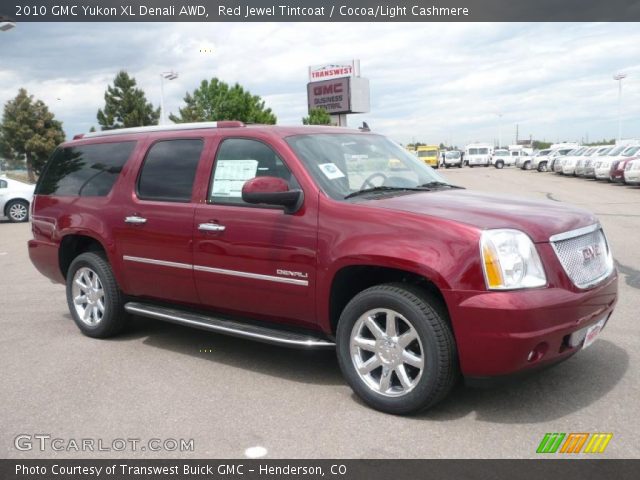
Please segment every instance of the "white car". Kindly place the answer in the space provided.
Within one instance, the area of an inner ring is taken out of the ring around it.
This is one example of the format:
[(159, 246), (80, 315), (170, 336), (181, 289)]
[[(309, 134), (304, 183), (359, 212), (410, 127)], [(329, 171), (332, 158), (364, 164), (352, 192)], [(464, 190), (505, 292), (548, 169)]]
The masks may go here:
[(33, 198), (35, 186), (4, 177), (0, 177), (0, 217), (5, 216), (12, 222), (26, 222), (29, 218), (29, 208)]
[(546, 164), (549, 154), (553, 151), (550, 149), (545, 149), (537, 152), (531, 159), (524, 162), (521, 168), (525, 170), (530, 170), (534, 168), (538, 169), (539, 164), (543, 162)]
[(625, 145), (617, 145), (611, 149), (607, 155), (599, 159), (595, 166), (594, 173), (595, 171), (596, 180), (609, 180), (610, 175), (609, 174), (611, 170), (611, 166), (615, 160), (622, 158), (622, 154), (625, 150), (634, 148), (633, 146)]
[(453, 166), (462, 167), (462, 152), (458, 150), (451, 150), (444, 153), (444, 164), (445, 168), (449, 168)]
[(561, 173), (565, 175), (575, 175), (575, 169), (578, 162), (582, 157), (589, 149), (588, 147), (582, 147), (571, 151), (561, 162), (554, 164), (554, 171), (557, 173)]
[(497, 169), (501, 169), (505, 166), (510, 166), (515, 164), (515, 157), (511, 155), (509, 151), (505, 149), (496, 149), (493, 153), (491, 158), (491, 162)]
[(635, 160), (627, 163), (624, 173), (624, 180), (626, 184), (633, 185), (640, 185), (640, 160)]
[(544, 172), (548, 171), (548, 166), (553, 163), (561, 157), (565, 156), (571, 152), (578, 147), (574, 146), (563, 147), (554, 149), (549, 152), (546, 156), (542, 156), (535, 158), (532, 167), (540, 172)]

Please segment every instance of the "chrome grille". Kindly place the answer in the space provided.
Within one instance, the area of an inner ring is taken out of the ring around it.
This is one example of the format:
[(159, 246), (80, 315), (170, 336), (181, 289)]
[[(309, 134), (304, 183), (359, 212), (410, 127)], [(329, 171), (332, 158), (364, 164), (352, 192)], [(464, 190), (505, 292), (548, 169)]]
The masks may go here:
[(550, 240), (558, 258), (569, 278), (579, 288), (588, 288), (605, 279), (613, 270), (613, 261), (604, 233), (599, 225), (592, 226), (561, 234), (552, 236)]

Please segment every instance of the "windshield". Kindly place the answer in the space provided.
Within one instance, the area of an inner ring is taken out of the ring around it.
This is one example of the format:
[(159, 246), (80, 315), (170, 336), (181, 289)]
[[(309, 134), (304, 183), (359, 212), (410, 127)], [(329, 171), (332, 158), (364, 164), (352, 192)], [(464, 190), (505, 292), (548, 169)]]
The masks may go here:
[(455, 159), (460, 158), (461, 154), (459, 151), (450, 151), (445, 154), (445, 158), (450, 159)]
[(640, 146), (635, 146), (633, 147), (628, 147), (627, 150), (626, 148), (622, 154), (624, 156), (628, 156), (626, 157), (633, 156), (640, 150)]
[(621, 154), (627, 147), (628, 149), (628, 145), (624, 145), (622, 146), (618, 146), (613, 148), (608, 154), (612, 156)]
[(410, 189), (434, 182), (448, 183), (444, 178), (397, 144), (380, 135), (368, 134), (339, 134), (315, 134), (297, 135), (286, 138), (286, 141), (322, 189), (333, 199), (340, 200), (355, 192), (378, 187), (388, 187), (390, 191), (394, 189)]
[(418, 157), (422, 158), (427, 157), (434, 157), (437, 155), (437, 151), (435, 150), (420, 150), (416, 153), (418, 153)]
[(537, 153), (536, 156), (543, 156), (547, 155), (552, 151), (549, 149), (545, 150), (542, 150)]
[(612, 149), (612, 147), (608, 147), (610, 148), (605, 148), (598, 152), (598, 156), (604, 156), (608, 154)]
[(507, 151), (498, 150), (494, 152), (494, 156), (507, 156), (509, 155)]

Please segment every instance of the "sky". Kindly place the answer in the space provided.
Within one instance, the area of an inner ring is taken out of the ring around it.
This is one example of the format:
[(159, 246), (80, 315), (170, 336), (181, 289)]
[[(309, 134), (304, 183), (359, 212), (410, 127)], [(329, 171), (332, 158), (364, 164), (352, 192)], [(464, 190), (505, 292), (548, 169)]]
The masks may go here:
[(120, 69), (130, 72), (155, 106), (160, 104), (160, 73), (173, 69), (180, 78), (163, 84), (166, 114), (179, 110), (185, 93), (193, 91), (203, 79), (216, 77), (228, 83), (238, 83), (264, 99), (283, 125), (298, 125), (307, 113), (306, 89), (308, 66), (360, 58), (362, 76), (370, 80), (371, 112), (348, 117), (349, 126), (357, 127), (365, 120), (373, 131), (387, 135), (402, 143), (417, 141), (463, 146), (474, 141), (514, 143), (517, 124), (520, 138), (553, 141), (594, 141), (618, 136), (618, 84), (611, 76), (624, 71), (621, 114), (623, 138), (640, 138), (640, 27), (632, 23), (339, 23), (23, 23), (8, 32), (0, 32), (0, 106), (15, 96), (21, 86), (46, 103), (62, 123), (68, 138), (97, 126), (96, 111), (104, 106), (104, 91)]

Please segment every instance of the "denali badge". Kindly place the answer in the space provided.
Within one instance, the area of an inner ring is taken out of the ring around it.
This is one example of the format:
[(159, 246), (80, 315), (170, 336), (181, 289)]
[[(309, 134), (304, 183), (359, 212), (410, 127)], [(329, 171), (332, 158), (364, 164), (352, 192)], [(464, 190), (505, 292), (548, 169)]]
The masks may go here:
[(582, 250), (583, 259), (584, 259), (583, 263), (586, 264), (590, 262), (600, 255), (601, 254), (600, 247), (598, 244), (594, 244), (596, 245), (591, 245), (583, 249)]
[(279, 275), (291, 277), (295, 277), (303, 279), (307, 279), (308, 277), (308, 273), (307, 273), (277, 269), (276, 273)]

